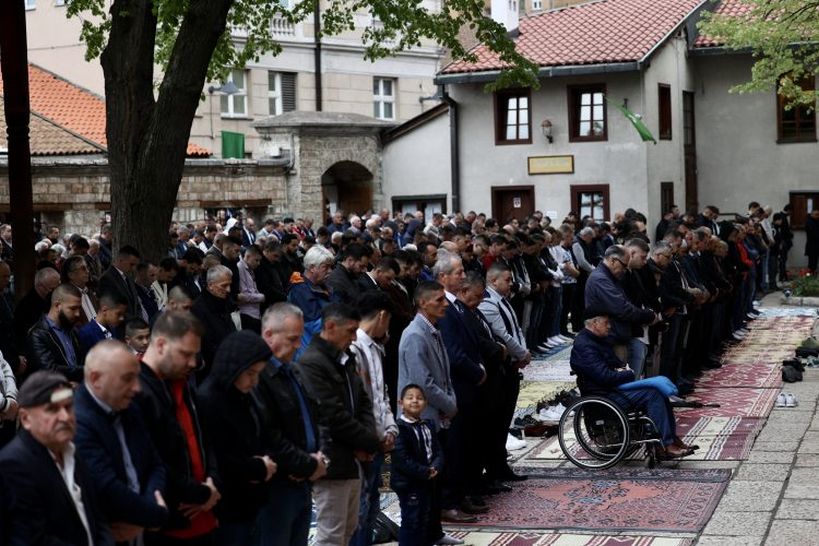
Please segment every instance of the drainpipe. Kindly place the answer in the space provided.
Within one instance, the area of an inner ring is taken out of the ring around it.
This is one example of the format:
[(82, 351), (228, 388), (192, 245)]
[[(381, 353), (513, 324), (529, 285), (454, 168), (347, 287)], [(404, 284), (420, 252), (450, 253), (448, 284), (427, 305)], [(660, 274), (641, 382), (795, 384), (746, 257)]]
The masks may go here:
[(442, 99), (449, 105), (450, 144), (451, 174), (451, 199), (452, 213), (460, 212), (460, 178), (459, 143), (458, 118), (458, 103), (447, 93), (445, 85), (439, 85), (439, 92)]
[(322, 111), (322, 73), (321, 50), (321, 25), (320, 0), (315, 0), (314, 11), (314, 59), (315, 81), (315, 104), (317, 113)]

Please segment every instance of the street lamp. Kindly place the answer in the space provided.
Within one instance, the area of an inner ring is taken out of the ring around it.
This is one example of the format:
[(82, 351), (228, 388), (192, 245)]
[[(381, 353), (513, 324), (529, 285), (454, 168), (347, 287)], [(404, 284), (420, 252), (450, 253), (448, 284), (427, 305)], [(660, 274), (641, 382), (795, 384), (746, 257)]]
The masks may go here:
[(210, 101), (210, 132), (211, 140), (215, 138), (213, 123), (213, 94), (216, 93), (229, 96), (240, 92), (240, 89), (234, 84), (232, 80), (230, 80), (218, 87), (212, 85), (208, 87), (208, 92), (211, 98)]

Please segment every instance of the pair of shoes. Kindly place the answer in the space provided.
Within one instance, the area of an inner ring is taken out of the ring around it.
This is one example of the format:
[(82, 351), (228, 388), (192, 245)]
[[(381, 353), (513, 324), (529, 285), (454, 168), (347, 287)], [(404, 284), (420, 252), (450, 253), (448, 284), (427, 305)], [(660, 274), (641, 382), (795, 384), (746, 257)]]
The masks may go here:
[(465, 544), (464, 540), (457, 538), (445, 533), (444, 535), (435, 542), (436, 545), (440, 545), (457, 546)]
[(561, 402), (556, 405), (543, 408), (536, 414), (532, 417), (542, 422), (555, 422), (560, 420), (566, 409)]
[(460, 505), (460, 511), (465, 514), (472, 515), (477, 515), (489, 513), (489, 509), (484, 502), (483, 506), (478, 505), (473, 502), (468, 498), (465, 498)]
[[(451, 523), (476, 523), (479, 519), (472, 514), (467, 514), (456, 508), (441, 511), (441, 521)], [(441, 544), (441, 542), (437, 542), (437, 544)]]
[(528, 475), (515, 473), (511, 468), (508, 471), (499, 476), (501, 481), (518, 482), (525, 481), (528, 479)]
[(674, 444), (670, 444), (664, 448), (658, 448), (658, 458), (662, 460), (666, 460), (682, 458), (693, 454), (693, 450), (691, 449), (680, 447)]
[(686, 449), (693, 451), (700, 449), (700, 446), (695, 444), (689, 445), (684, 443), (681, 438), (675, 436), (674, 441), (674, 445), (681, 448)]
[(776, 402), (776, 407), (785, 408), (790, 408), (798, 406), (798, 402), (794, 394), (790, 393), (783, 392), (778, 395)]
[(571, 343), (573, 340), (574, 339), (561, 334), (555, 337), (560, 340), (565, 344)]
[(516, 438), (512, 435), (508, 433), (506, 444), (506, 451), (517, 451), (525, 448), (527, 445), (526, 441)]

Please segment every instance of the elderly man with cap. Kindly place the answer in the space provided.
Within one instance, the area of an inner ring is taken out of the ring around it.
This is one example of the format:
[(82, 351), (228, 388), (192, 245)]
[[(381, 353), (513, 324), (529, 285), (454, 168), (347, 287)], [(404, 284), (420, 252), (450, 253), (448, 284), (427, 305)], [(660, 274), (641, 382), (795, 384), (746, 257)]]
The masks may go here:
[(162, 494), (165, 487), (165, 468), (155, 449), (138, 409), (131, 402), (140, 389), (139, 378), (140, 367), (137, 358), (124, 343), (114, 340), (105, 340), (94, 346), (87, 355), (85, 367), (85, 380), (76, 392), (77, 435), (76, 441), (78, 451), (95, 478), (93, 484), (111, 527), (114, 538), (122, 545), (141, 546), (143, 530), (147, 528), (158, 528), (165, 524), (168, 514)]
[(11, 545), (70, 544), (77, 546), (91, 546), (114, 545), (113, 539), (101, 513), (89, 473), (82, 461), (75, 457), (74, 437), (76, 426), (74, 411), (73, 391), (65, 376), (49, 371), (41, 371), (31, 375), (20, 391), (20, 421), (22, 429), (16, 438), (0, 452), (0, 472), (5, 483), (4, 494), (10, 495), (13, 499), (8, 516), (8, 528), (3, 529)]
[(672, 409), (666, 396), (654, 387), (640, 388), (625, 391), (618, 389), (621, 385), (635, 381), (634, 372), (621, 360), (617, 357), (608, 339), (610, 327), (609, 316), (603, 311), (589, 308), (584, 311), (585, 327), (575, 338), (570, 357), (570, 366), (577, 376), (577, 384), (582, 396), (595, 395), (604, 396), (612, 400), (625, 410), (632, 408), (644, 408), (648, 416), (654, 423), (661, 437), (663, 447), (659, 455), (665, 458), (678, 458), (692, 454), (695, 447), (686, 445), (676, 435), (676, 427)]

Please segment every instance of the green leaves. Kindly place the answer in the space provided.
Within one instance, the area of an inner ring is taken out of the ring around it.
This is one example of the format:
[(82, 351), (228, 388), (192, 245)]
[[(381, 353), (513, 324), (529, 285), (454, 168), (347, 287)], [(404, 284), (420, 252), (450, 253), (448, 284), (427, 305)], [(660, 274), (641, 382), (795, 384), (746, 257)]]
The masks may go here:
[(743, 0), (748, 10), (738, 15), (727, 15), (706, 13), (699, 25), (700, 32), (709, 36), (716, 37), (728, 48), (734, 50), (750, 50), (755, 59), (750, 81), (734, 87), (731, 91), (741, 93), (778, 90), (791, 108), (797, 105), (815, 106), (816, 94), (813, 90), (803, 90), (802, 82), (807, 78), (814, 78), (819, 67), (819, 0)]
[[(491, 87), (496, 88), (525, 85), (538, 86), (537, 66), (516, 51), (514, 43), (503, 26), (484, 15), (484, 1), (477, 0), (321, 0), (321, 36), (358, 36), (364, 48), (364, 57), (373, 61), (423, 46), (440, 47), (451, 52), (452, 59), (475, 60), (464, 48), (460, 39), (462, 29), (470, 29), (484, 45), (496, 53), (508, 68)], [(213, 53), (207, 76), (209, 81), (223, 81), (231, 69), (240, 68), (266, 54), (278, 55), (282, 48), (271, 30), (277, 21), (286, 21), (290, 26), (304, 22), (308, 38), (316, 0), (236, 0), (231, 7), (226, 28)], [(157, 21), (155, 62), (165, 70), (170, 60), (182, 21), (188, 16), (193, 3), (208, 0), (153, 0), (151, 7)], [(86, 57), (90, 60), (99, 56), (106, 45), (112, 17), (106, 10), (107, 0), (72, 0), (68, 5), (68, 16), (82, 18), (81, 38), (87, 45)], [(114, 4), (122, 3), (126, 0), (114, 0)]]

